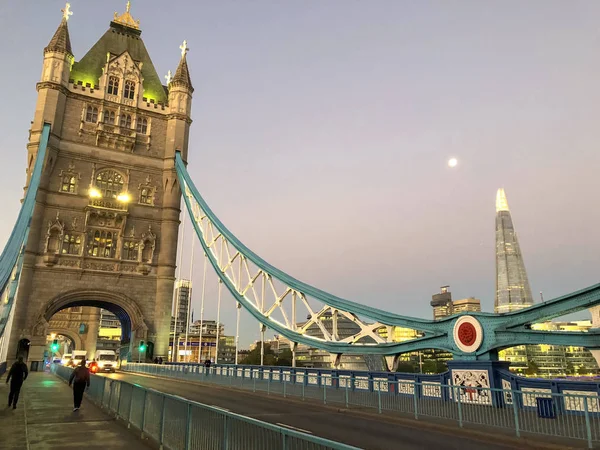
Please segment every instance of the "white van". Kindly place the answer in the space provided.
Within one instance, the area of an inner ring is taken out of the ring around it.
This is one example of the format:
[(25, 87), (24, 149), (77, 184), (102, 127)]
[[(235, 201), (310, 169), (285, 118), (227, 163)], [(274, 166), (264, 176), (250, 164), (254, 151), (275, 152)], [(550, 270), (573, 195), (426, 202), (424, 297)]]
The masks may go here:
[(119, 368), (118, 365), (118, 358), (115, 351), (109, 350), (97, 350), (96, 353), (96, 361), (98, 365), (99, 372), (115, 372), (115, 370)]
[(61, 364), (64, 366), (66, 366), (70, 365), (71, 360), (72, 356), (70, 353), (64, 353), (62, 357), (60, 363)]
[(72, 354), (71, 364), (69, 365), (75, 366), (80, 365), (81, 361), (86, 359), (87, 352), (83, 350), (74, 350)]

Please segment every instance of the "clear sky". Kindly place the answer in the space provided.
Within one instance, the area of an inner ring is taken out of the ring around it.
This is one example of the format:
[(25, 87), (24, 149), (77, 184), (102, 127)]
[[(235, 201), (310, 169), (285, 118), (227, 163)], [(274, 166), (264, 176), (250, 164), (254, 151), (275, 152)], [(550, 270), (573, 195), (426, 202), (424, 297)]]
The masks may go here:
[[(188, 40), (190, 71), (195, 88), (188, 168), (202, 194), (225, 224), (249, 247), (282, 270), (334, 294), (407, 315), (431, 317), (429, 301), (442, 284), (450, 284), (454, 298), (479, 297), (485, 310), (492, 311), (494, 295), (494, 201), (497, 188), (505, 187), (533, 291), (548, 299), (600, 281), (600, 148), (600, 1), (431, 1), (373, 0), (233, 1), (133, 0), (132, 15), (141, 20), (142, 36), (160, 76), (176, 69), (181, 41)], [(16, 218), (25, 177), (27, 131), (33, 115), (43, 51), (60, 21), (64, 1), (0, 1), (0, 39), (2, 51), (0, 129), (3, 219), (0, 223), (0, 242), (5, 242)], [(73, 0), (69, 28), (75, 56), (78, 61), (108, 27), (114, 11), (124, 12), (125, 1), (92, 2)], [(258, 338), (258, 326), (245, 315), (242, 326), (242, 344)], [(228, 334), (234, 333), (234, 305), (229, 297), (222, 307)], [(215, 318), (214, 276), (207, 296), (206, 318)], [(197, 260), (194, 281), (199, 287), (202, 261)], [(454, 170), (446, 165), (452, 155), (460, 161)], [(198, 288), (193, 295), (198, 319)], [(188, 272), (189, 256), (185, 254), (184, 274)]]

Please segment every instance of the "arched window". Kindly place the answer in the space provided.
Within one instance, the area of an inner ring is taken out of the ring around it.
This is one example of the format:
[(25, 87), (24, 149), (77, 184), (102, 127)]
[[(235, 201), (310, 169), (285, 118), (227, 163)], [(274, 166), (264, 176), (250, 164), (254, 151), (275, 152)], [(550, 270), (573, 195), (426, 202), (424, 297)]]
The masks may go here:
[(108, 83), (108, 88), (107, 90), (108, 94), (114, 95), (118, 95), (119, 83), (119, 78), (110, 75)]
[(139, 203), (148, 205), (152, 205), (153, 203), (153, 190), (154, 189), (145, 187), (141, 189), (140, 194), (140, 198)]
[(108, 199), (116, 199), (117, 197), (122, 191), (124, 187), (124, 182), (123, 178), (120, 174), (115, 171), (111, 170), (105, 170), (100, 172), (96, 176), (95, 185), (101, 192), (103, 198)]
[(129, 80), (125, 81), (124, 93), (124, 97), (128, 99), (134, 99), (135, 89), (135, 84), (137, 84), (133, 81)]
[(77, 179), (75, 176), (69, 174), (65, 175), (64, 175), (62, 179), (61, 192), (75, 193), (76, 189), (76, 185)]
[(89, 246), (88, 250), (88, 254), (94, 257), (113, 258), (115, 249), (114, 244), (115, 239), (116, 240), (117, 236), (111, 232), (103, 231), (95, 231), (92, 239)]
[(62, 254), (79, 255), (80, 253), (81, 241), (81, 237), (78, 235), (69, 234), (65, 234), (63, 239)]
[(115, 122), (115, 112), (110, 110), (106, 110), (104, 113), (104, 122), (108, 124), (114, 124)]
[(88, 106), (86, 112), (86, 122), (90, 122), (95, 123), (98, 121), (98, 110), (97, 108), (92, 106)]
[(131, 115), (127, 114), (123, 114), (122, 116), (121, 114), (120, 125), (121, 127), (125, 127), (129, 129), (131, 128), (132, 123), (132, 119)]
[(126, 260), (137, 261), (138, 259), (139, 246), (139, 242), (130, 241), (126, 241), (124, 244), (123, 259)]
[(137, 122), (137, 133), (146, 134), (147, 134), (148, 122), (146, 118), (142, 117), (138, 117)]

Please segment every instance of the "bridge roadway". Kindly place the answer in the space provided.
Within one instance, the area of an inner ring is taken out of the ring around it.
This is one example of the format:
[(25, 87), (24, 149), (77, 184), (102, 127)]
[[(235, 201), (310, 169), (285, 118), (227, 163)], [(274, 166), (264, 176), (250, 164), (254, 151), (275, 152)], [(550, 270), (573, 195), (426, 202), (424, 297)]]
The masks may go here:
[(551, 446), (529, 445), (523, 441), (517, 442), (511, 438), (507, 438), (504, 443), (501, 435), (492, 436), (458, 429), (454, 430), (415, 421), (383, 421), (381, 416), (348, 412), (339, 412), (334, 407), (326, 407), (313, 403), (268, 396), (260, 393), (254, 393), (223, 387), (179, 380), (170, 380), (147, 375), (119, 372), (103, 376), (125, 381), (223, 409), (263, 421), (310, 433), (328, 439), (371, 450), (398, 448), (405, 450), (443, 449), (448, 450), (494, 450), (548, 448), (567, 448), (563, 446)]

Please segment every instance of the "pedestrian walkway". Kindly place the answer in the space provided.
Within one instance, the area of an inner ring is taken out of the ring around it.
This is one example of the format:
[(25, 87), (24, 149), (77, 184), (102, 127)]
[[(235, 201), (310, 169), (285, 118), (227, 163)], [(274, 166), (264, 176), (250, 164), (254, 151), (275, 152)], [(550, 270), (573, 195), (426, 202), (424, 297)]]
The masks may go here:
[(100, 449), (121, 449), (134, 450), (151, 448), (142, 439), (85, 398), (80, 411), (73, 412), (73, 400), (72, 391), (64, 381), (49, 373), (34, 372), (30, 374), (23, 386), (17, 409), (7, 408), (8, 388), (5, 375), (0, 378), (0, 448), (4, 450), (50, 450), (83, 449), (89, 450)]

